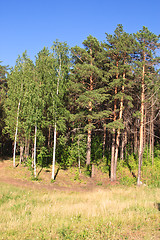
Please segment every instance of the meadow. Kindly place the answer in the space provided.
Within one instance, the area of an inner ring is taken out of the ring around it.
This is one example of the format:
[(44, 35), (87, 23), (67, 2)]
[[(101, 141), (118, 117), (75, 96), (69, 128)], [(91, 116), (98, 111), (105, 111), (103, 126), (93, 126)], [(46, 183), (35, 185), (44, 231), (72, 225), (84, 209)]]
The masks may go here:
[(38, 239), (112, 239), (160, 239), (160, 189), (156, 188), (150, 188), (146, 186), (136, 187), (137, 186), (127, 187), (118, 185), (104, 188), (106, 189), (98, 188), (96, 190), (80, 192), (72, 191), (64, 191), (54, 190), (54, 191), (43, 189), (39, 190), (20, 187), (16, 187), (10, 184), (0, 183), (0, 239), (8, 240), (21, 239), (31, 240)]

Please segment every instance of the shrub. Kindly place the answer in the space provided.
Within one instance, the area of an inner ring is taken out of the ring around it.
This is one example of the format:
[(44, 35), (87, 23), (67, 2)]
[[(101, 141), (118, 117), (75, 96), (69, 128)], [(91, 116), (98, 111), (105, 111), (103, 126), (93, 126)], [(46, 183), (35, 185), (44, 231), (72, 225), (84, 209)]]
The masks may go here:
[(121, 177), (120, 179), (120, 183), (123, 185), (127, 186), (131, 186), (136, 184), (136, 178), (135, 178), (131, 176), (126, 176), (128, 175)]

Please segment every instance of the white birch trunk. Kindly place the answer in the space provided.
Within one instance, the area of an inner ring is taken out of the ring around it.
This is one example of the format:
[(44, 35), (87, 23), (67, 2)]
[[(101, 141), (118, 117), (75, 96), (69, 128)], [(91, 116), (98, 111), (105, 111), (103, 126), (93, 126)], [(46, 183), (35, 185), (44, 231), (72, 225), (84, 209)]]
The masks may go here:
[(34, 176), (36, 179), (36, 145), (37, 131), (37, 125), (35, 125), (35, 134), (34, 147)]
[(13, 166), (15, 169), (15, 162), (16, 148), (17, 135), (18, 131), (18, 122), (19, 114), (20, 104), (20, 100), (18, 104), (17, 115), (16, 127), (15, 138), (14, 145), (13, 158)]
[[(56, 116), (55, 118), (55, 122), (54, 135), (54, 139), (53, 154), (53, 158), (52, 173), (52, 178), (54, 181), (55, 167), (55, 159), (56, 145)], [(59, 89), (59, 85), (61, 70), (61, 56), (60, 58), (60, 63), (58, 72), (57, 87), (57, 95), (58, 97)]]
[(56, 123), (55, 121), (54, 134), (54, 141), (53, 154), (53, 158), (52, 171), (52, 178), (54, 181), (55, 169), (55, 158), (56, 144)]

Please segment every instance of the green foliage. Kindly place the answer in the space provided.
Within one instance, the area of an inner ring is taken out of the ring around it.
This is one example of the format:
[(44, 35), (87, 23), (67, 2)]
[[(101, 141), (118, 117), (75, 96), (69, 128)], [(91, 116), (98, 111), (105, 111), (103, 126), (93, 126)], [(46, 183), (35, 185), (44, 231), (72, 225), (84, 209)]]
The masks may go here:
[[(118, 24), (113, 35), (106, 34), (106, 42), (101, 43), (94, 37), (89, 35), (83, 43), (83, 48), (76, 46), (70, 50), (66, 42), (60, 42), (56, 40), (51, 48), (51, 52), (45, 47), (37, 54), (35, 64), (31, 61), (26, 52), (19, 56), (15, 66), (6, 77), (7, 68), (0, 65), (0, 142), (0, 149), (2, 149), (9, 136), (14, 142), (16, 126), (18, 127), (17, 145), (25, 145), (26, 140), (30, 139), (30, 147), (33, 147), (34, 142), (35, 126), (37, 126), (37, 163), (43, 167), (51, 163), (52, 159), (53, 133), (56, 128), (56, 161), (61, 167), (66, 168), (73, 166), (77, 167), (78, 165), (85, 166), (86, 160), (86, 155), (87, 145), (90, 149), (90, 135), (87, 139), (87, 131), (91, 129), (91, 163), (98, 164), (102, 171), (108, 173), (110, 165), (111, 151), (109, 150), (112, 143), (112, 133), (117, 137), (120, 131), (120, 147), (122, 140), (122, 135), (124, 128), (128, 133), (127, 146), (125, 146), (125, 161), (118, 161), (118, 170), (127, 169), (132, 173), (137, 171), (138, 163), (138, 156), (133, 154), (133, 148), (134, 126), (139, 135), (140, 111), (140, 102), (142, 71), (142, 67), (145, 66), (145, 102), (147, 109), (146, 114), (147, 122), (150, 117), (151, 95), (156, 99), (154, 106), (154, 112), (158, 111), (159, 107), (159, 90), (159, 76), (156, 65), (160, 59), (154, 56), (159, 46), (159, 41), (160, 37), (152, 33), (145, 27), (136, 34), (129, 34), (125, 32), (122, 25)], [(149, 157), (148, 149), (144, 148), (142, 171), (145, 167), (151, 170), (149, 174), (151, 178), (149, 184), (158, 186), (157, 180), (158, 174), (154, 168), (160, 169), (160, 147), (155, 146), (154, 161)], [(106, 146), (108, 150), (104, 155), (109, 157), (102, 160), (103, 150), (103, 134), (102, 134), (104, 123), (107, 128), (107, 137)], [(154, 123), (155, 134), (159, 133), (159, 115)], [(127, 182), (132, 183), (132, 179), (128, 179), (125, 175), (122, 178), (122, 183)], [(32, 161), (29, 156), (27, 164), (31, 169)], [(91, 169), (87, 168), (86, 174), (91, 175)], [(5, 134), (1, 132), (5, 128)], [(10, 154), (12, 154), (11, 147), (10, 145)]]
[(68, 146), (68, 156), (67, 160), (69, 168), (70, 167), (76, 165), (77, 165), (78, 161), (78, 153), (76, 144), (73, 143), (69, 148)]
[(136, 178), (132, 177), (134, 176), (129, 176), (125, 175), (127, 176), (122, 176), (120, 179), (120, 184), (127, 186), (131, 186), (136, 184)]
[[(159, 153), (159, 149), (157, 148), (155, 148), (155, 154), (154, 163), (152, 167), (152, 159), (148, 157), (150, 156), (149, 155), (147, 147), (144, 151), (143, 159), (142, 172), (142, 184), (153, 187), (160, 187), (160, 180), (159, 182), (160, 176), (160, 163), (158, 155)], [(126, 159), (126, 160), (121, 161), (123, 160), (118, 161), (118, 165), (117, 168), (118, 172), (120, 175), (119, 180), (120, 178), (120, 183), (124, 185), (130, 186), (134, 184), (136, 184), (136, 179), (138, 167), (138, 156), (137, 156), (134, 154), (129, 155), (129, 153)]]
[(122, 119), (120, 121), (118, 118), (118, 120), (111, 122), (107, 124), (107, 128), (112, 132), (112, 130), (113, 128), (118, 129), (122, 129), (123, 130), (124, 129), (124, 125)]
[(159, 145), (156, 145), (155, 147), (153, 163), (152, 164), (152, 159), (149, 155), (149, 149), (147, 148), (145, 148), (143, 159), (142, 174), (142, 181), (147, 185), (152, 187), (156, 187), (160, 188), (160, 154)]
[(148, 186), (160, 188), (160, 168), (158, 168), (155, 166), (145, 166), (143, 167), (142, 176), (142, 181)]
[(97, 163), (101, 158), (102, 160), (102, 153), (103, 147), (102, 140), (102, 136), (98, 135), (94, 135), (92, 138), (92, 143), (91, 147), (92, 157), (91, 155), (92, 162)]
[(63, 141), (59, 141), (57, 148), (58, 154), (60, 160), (59, 162), (62, 166), (69, 167), (74, 166), (78, 166), (80, 160), (80, 165), (83, 166), (85, 165), (86, 149), (86, 137), (85, 135), (80, 133), (76, 133), (73, 137), (73, 141), (67, 146), (65, 142), (66, 140), (65, 138), (61, 139)]
[(33, 181), (39, 181), (41, 180), (37, 177), (34, 177), (34, 174), (32, 174), (31, 179)]
[(33, 166), (32, 168), (33, 162), (33, 160), (30, 156), (27, 158), (27, 162), (26, 160), (25, 165), (30, 169), (28, 170), (33, 171)]
[(158, 144), (157, 144), (154, 149), (154, 166), (158, 168), (156, 169), (160, 169), (160, 145)]
[(110, 166), (108, 165), (108, 161), (106, 157), (105, 156), (103, 160), (100, 159), (97, 163), (98, 167), (102, 172), (103, 173), (104, 173), (108, 174), (110, 169)]
[(48, 149), (44, 146), (42, 146), (39, 150), (37, 156), (37, 164), (43, 167), (48, 166), (51, 161), (51, 157), (49, 153), (48, 155)]
[(80, 182), (81, 182), (80, 176), (79, 169), (76, 169), (74, 180)]
[(92, 165), (87, 165), (85, 169), (84, 173), (87, 177), (91, 177), (92, 169)]
[[(158, 157), (159, 156), (155, 157), (154, 156), (154, 161), (153, 165), (158, 169), (160, 169), (160, 156)], [(159, 150), (158, 151), (159, 153)], [(155, 153), (155, 155), (156, 155), (156, 154)]]
[(134, 154), (130, 154), (132, 155), (129, 155), (126, 161), (126, 165), (128, 166), (131, 171), (137, 170), (138, 164), (138, 157)]

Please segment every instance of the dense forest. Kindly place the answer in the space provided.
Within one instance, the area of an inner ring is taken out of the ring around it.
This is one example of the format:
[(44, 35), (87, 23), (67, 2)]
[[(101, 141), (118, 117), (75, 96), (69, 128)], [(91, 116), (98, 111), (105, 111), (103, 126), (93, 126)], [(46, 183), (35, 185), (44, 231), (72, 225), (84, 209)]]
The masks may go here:
[(83, 47), (76, 46), (71, 48), (64, 42), (55, 41), (50, 49), (45, 47), (37, 54), (34, 62), (29, 58), (26, 51), (18, 57), (14, 68), (10, 68), (0, 63), (0, 129), (1, 133), (0, 152), (1, 156), (13, 155), (13, 164), (15, 168), (17, 159), (20, 163), (25, 162), (31, 163), (36, 177), (36, 163), (43, 166), (52, 165), (52, 180), (55, 175), (55, 163), (64, 168), (74, 166), (80, 169), (85, 166), (92, 174), (93, 165), (101, 165), (109, 172), (111, 181), (116, 181), (118, 165), (131, 168), (135, 165), (137, 185), (141, 185), (141, 178), (143, 165), (152, 170), (151, 175), (156, 176), (160, 170), (160, 115), (160, 82), (158, 49), (160, 45), (159, 41), (160, 37), (149, 31), (147, 27), (143, 27), (139, 32), (132, 34), (125, 32), (122, 25), (117, 25), (113, 35), (106, 33), (104, 42), (100, 42), (94, 37), (90, 35), (83, 42)]

